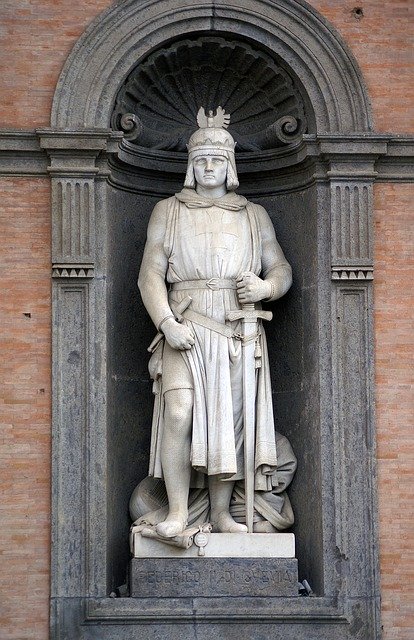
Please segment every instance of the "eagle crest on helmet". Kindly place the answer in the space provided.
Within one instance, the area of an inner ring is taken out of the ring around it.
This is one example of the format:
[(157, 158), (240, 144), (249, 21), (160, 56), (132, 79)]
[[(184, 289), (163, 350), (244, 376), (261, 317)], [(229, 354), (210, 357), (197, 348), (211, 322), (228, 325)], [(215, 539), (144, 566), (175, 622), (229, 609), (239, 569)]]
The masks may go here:
[(225, 113), (224, 109), (219, 105), (216, 110), (216, 114), (214, 116), (214, 111), (210, 110), (207, 115), (205, 111), (204, 107), (200, 107), (197, 116), (197, 123), (200, 128), (228, 128), (230, 121), (230, 115)]

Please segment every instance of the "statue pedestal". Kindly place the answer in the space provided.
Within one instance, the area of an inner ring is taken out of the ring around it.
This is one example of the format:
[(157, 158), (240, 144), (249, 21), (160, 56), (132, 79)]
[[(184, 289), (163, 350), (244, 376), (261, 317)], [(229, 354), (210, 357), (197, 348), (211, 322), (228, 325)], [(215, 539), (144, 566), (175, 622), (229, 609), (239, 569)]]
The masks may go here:
[(297, 561), (294, 557), (294, 534), (211, 534), (207, 544), (203, 549), (205, 555), (201, 557), (199, 548), (194, 544), (188, 549), (176, 548), (156, 540), (145, 538), (136, 532), (133, 537), (133, 558), (130, 565), (130, 597), (168, 597), (173, 598), (239, 596), (261, 596), (265, 597), (286, 596), (298, 596), (298, 578)]
[[(204, 549), (205, 557), (238, 558), (295, 558), (295, 537), (293, 533), (213, 533), (208, 535), (208, 541)], [(187, 549), (179, 548), (151, 538), (144, 537), (139, 533), (133, 533), (131, 539), (131, 553), (136, 558), (195, 558), (199, 556), (199, 548), (194, 544)]]

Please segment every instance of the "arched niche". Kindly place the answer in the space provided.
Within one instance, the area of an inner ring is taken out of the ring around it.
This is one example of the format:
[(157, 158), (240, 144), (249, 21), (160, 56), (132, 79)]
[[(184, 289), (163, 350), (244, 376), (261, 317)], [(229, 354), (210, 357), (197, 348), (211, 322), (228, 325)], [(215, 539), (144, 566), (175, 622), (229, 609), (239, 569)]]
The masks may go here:
[[(304, 133), (316, 130), (315, 114), (303, 87), (286, 64), (266, 49), (231, 33), (219, 35), (188, 34), (158, 48), (136, 65), (118, 91), (111, 120), (113, 126), (120, 125), (122, 116), (135, 116), (143, 122), (137, 136), (128, 128), (118, 155), (110, 159), (109, 198), (107, 217), (109, 247), (107, 278), (112, 293), (108, 301), (108, 420), (107, 461), (110, 468), (108, 514), (112, 536), (110, 556), (112, 568), (112, 588), (124, 582), (128, 561), (126, 505), (135, 485), (147, 475), (152, 404), (147, 368), (146, 346), (152, 341), (154, 329), (137, 292), (136, 280), (151, 210), (158, 200), (181, 189), (187, 161), (185, 145), (195, 128), (198, 108), (222, 105), (231, 115), (229, 130), (237, 140), (236, 157), (240, 172), (240, 192), (267, 208), (294, 273), (294, 285), (286, 298), (271, 307), (276, 318), (267, 329), (272, 376), (276, 425), (279, 431), (290, 438), (299, 459), (299, 468), (292, 490), (297, 518), (295, 530), (301, 579), (311, 575), (314, 591), (323, 594), (322, 529), (322, 488), (320, 482), (320, 403), (318, 346), (319, 342), (317, 295), (318, 285), (316, 189), (310, 166), (297, 160), (295, 153)], [(291, 117), (297, 131), (286, 135), (273, 124)]]
[(285, 62), (300, 80), (312, 104), (316, 106), (317, 133), (367, 131), (371, 129), (371, 111), (364, 83), (353, 55), (329, 23), (306, 2), (285, 0), (275, 1), (264, 0), (238, 1), (229, 6), (225, 1), (212, 2), (203, 0), (195, 5), (188, 0), (177, 7), (175, 0), (166, 0), (161, 3), (156, 0), (142, 1), (128, 0), (121, 5), (110, 8), (96, 19), (80, 38), (66, 61), (57, 86), (53, 103), (51, 121), (52, 126), (62, 128), (93, 127), (109, 127), (114, 98), (120, 85), (132, 69), (152, 51), (184, 34), (201, 32), (226, 33), (244, 36), (271, 50)]
[[(121, 137), (111, 130), (122, 87), (151, 57), (184, 41), (211, 40), (236, 41), (274, 62), (291, 79), (306, 114), (306, 128), (295, 141), (243, 150), (237, 155), (243, 194), (267, 207), (296, 276), (292, 291), (274, 308), (275, 320), (268, 334), (273, 370), (277, 429), (289, 437), (299, 458), (299, 469), (291, 494), (297, 517), (296, 532), (301, 579), (309, 579), (316, 593), (313, 599), (268, 599), (267, 603), (241, 598), (231, 603), (179, 603), (187, 638), (196, 620), (229, 628), (235, 620), (250, 624), (260, 616), (266, 639), (283, 629), (285, 638), (296, 638), (299, 620), (306, 634), (317, 627), (320, 638), (331, 638), (334, 627), (340, 638), (357, 637), (361, 628), (373, 638), (377, 624), (376, 557), (370, 541), (375, 532), (375, 487), (364, 478), (373, 468), (373, 427), (371, 403), (371, 221), (373, 168), (370, 150), (361, 141), (371, 127), (369, 103), (359, 69), (348, 49), (327, 22), (303, 1), (275, 1), (178, 3), (168, 0), (162, 3), (128, 1), (108, 9), (88, 28), (71, 53), (60, 76), (53, 104), (51, 129), (43, 133), (43, 145), (49, 152), (53, 197), (54, 353), (54, 536), (52, 574), (52, 628), (64, 632), (82, 627), (83, 638), (98, 624), (103, 638), (125, 637), (134, 623), (149, 637), (164, 625), (174, 629), (173, 602), (107, 597), (124, 582), (128, 563), (128, 496), (138, 480), (146, 475), (152, 404), (146, 365), (146, 346), (153, 330), (137, 295), (135, 283), (149, 215), (155, 202), (181, 188), (186, 156), (180, 149), (160, 149)], [(368, 559), (361, 568), (361, 551)]]

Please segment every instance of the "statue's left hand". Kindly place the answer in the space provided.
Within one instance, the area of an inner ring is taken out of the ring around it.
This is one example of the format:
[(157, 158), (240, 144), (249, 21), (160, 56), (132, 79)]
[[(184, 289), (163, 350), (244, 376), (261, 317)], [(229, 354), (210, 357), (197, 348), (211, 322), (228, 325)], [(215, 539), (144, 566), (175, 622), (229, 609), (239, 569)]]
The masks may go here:
[(244, 304), (257, 302), (267, 298), (270, 298), (272, 289), (270, 282), (265, 281), (251, 272), (245, 272), (236, 280), (237, 292), (240, 303)]

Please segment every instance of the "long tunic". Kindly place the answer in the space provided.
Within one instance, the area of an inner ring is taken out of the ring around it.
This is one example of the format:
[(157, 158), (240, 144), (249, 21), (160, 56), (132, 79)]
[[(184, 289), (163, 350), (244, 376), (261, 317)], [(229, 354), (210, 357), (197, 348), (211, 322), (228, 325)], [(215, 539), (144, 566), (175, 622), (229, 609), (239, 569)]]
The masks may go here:
[[(250, 271), (259, 276), (262, 271), (262, 247), (256, 207), (242, 197), (231, 194), (215, 203), (203, 202), (194, 192), (184, 191), (166, 201), (166, 230), (163, 248), (168, 261), (166, 279), (168, 284), (216, 278), (235, 281), (242, 273)], [(185, 358), (194, 394), (191, 452), (191, 464), (194, 470), (191, 486), (203, 486), (205, 479), (198, 474), (217, 475), (233, 480), (243, 478), (243, 407), (242, 384), (242, 351), (240, 339), (226, 337), (210, 329), (185, 319), (185, 323), (191, 327), (195, 337), (195, 344), (190, 350), (173, 353), (173, 357)], [(259, 324), (257, 343), (261, 353), (260, 367), (256, 369), (255, 481), (256, 489), (271, 490), (271, 476), (277, 465), (275, 436), (268, 356), (263, 328)], [(241, 308), (235, 288), (217, 289), (190, 287), (182, 290), (169, 290), (168, 299), (172, 306), (187, 296), (192, 297), (191, 310), (232, 327), (236, 333), (242, 331), (242, 324), (226, 322), (228, 311)], [(160, 449), (163, 427), (163, 389), (161, 384), (159, 404), (154, 416), (150, 468), (150, 475), (162, 477)], [(165, 349), (163, 367), (168, 367), (167, 358), (172, 349)]]

